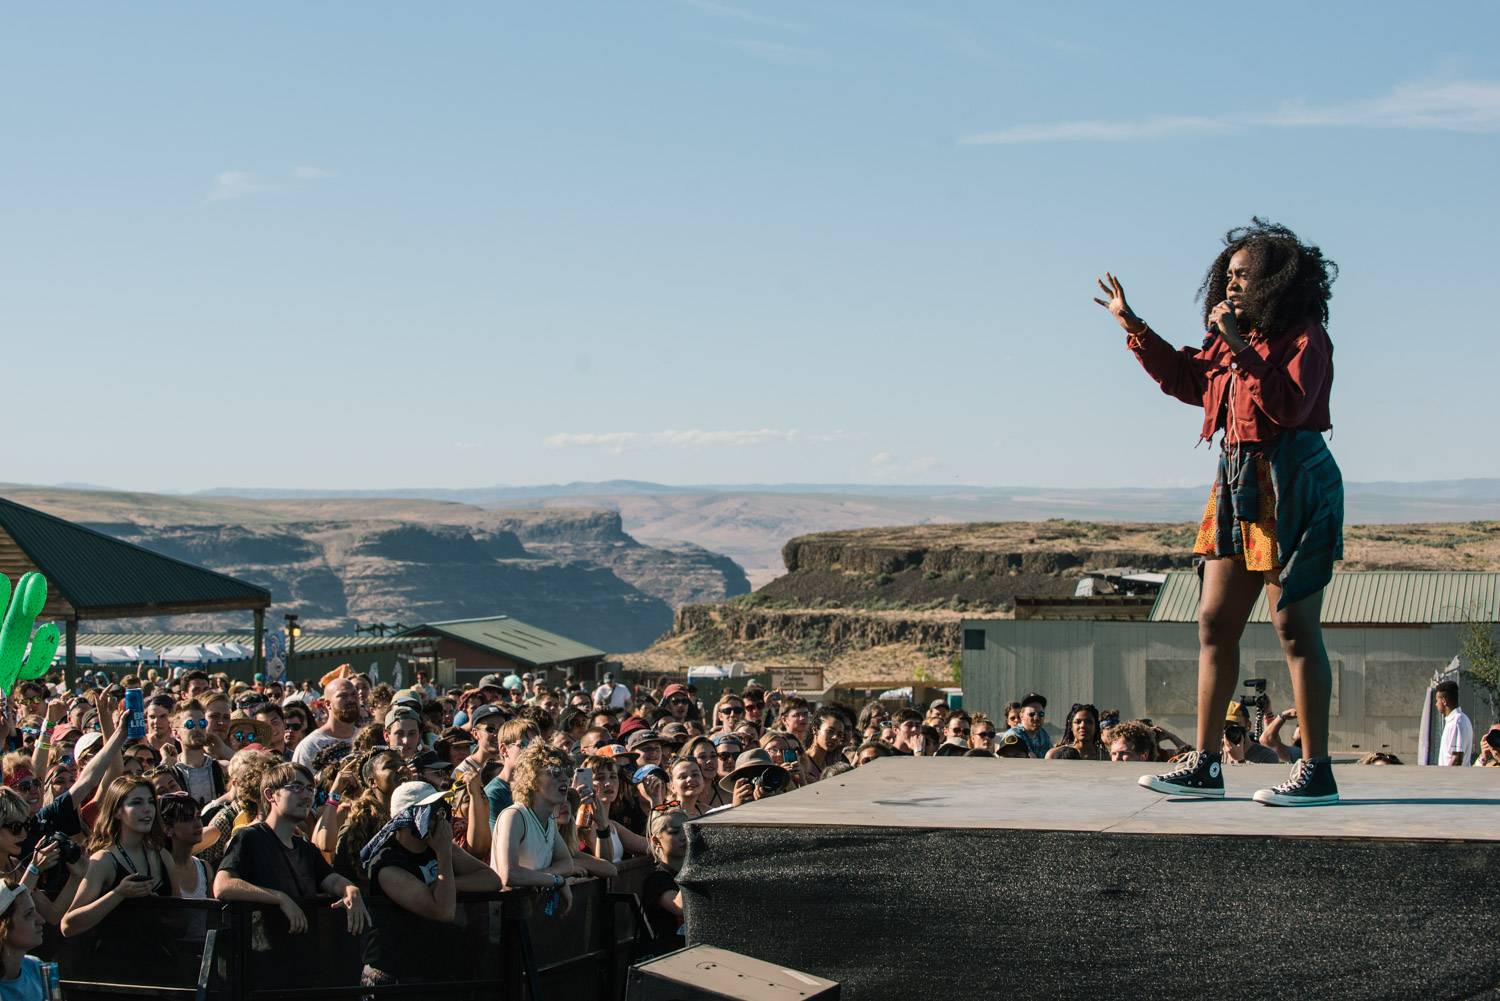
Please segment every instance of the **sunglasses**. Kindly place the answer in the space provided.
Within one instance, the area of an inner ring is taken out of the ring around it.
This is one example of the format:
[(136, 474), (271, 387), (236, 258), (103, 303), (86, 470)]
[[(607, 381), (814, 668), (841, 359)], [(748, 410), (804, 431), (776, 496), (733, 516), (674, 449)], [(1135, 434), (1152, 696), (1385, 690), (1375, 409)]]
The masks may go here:
[(39, 786), (38, 781), (33, 778), (28, 778), (12, 784), (10, 787), (23, 794), (34, 792)]
[(1046, 717), (1046, 713), (1044, 711), (1032, 710), (1023, 714), (1024, 717), (1041, 719)]
[(720, 761), (733, 762), (737, 760), (740, 752), (724, 752), (722, 751), (717, 753), (717, 756)]
[(984, 731), (980, 731), (977, 736), (982, 739), (993, 739), (996, 735), (996, 731), (992, 730), (988, 730)]
[(314, 792), (314, 787), (306, 783), (298, 781), (293, 781), (277, 788), (281, 790), (287, 791), (295, 795), (299, 795)]
[(689, 705), (691, 701), (686, 698), (680, 697), (674, 697), (668, 700), (668, 705)]
[(258, 735), (253, 731), (244, 731), (236, 730), (231, 733), (231, 738), (242, 743), (249, 743), (254, 742), (258, 739)]
[(207, 719), (199, 720), (189, 718), (182, 721), (181, 725), (185, 730), (202, 729), (206, 729), (208, 725)]
[(22, 836), (29, 832), (31, 825), (31, 820), (1, 825), (3, 829), (16, 836)]
[(677, 800), (670, 800), (657, 805), (652, 806), (652, 812), (665, 812), (680, 807), (681, 803)]
[(720, 715), (744, 715), (745, 711), (744, 707), (740, 706), (731, 706), (722, 708), (720, 710)]
[(963, 736), (969, 736), (972, 731), (968, 728), (951, 728), (950, 732), (956, 735)]

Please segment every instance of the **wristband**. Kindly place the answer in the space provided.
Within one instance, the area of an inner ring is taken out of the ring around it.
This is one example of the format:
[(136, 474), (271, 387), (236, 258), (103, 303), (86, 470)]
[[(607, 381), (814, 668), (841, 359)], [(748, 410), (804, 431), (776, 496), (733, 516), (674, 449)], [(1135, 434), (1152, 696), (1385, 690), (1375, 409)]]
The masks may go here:
[(23, 881), (26, 877), (34, 875), (39, 879), (42, 875), (42, 871), (33, 861), (27, 864), (23, 874)]
[(40, 749), (49, 750), (52, 748), (52, 744), (48, 739), (43, 738), (38, 740), (37, 745)]
[(596, 828), (596, 836), (600, 838), (606, 838), (612, 836), (612, 827), (607, 826), (603, 828)]
[(561, 888), (565, 883), (565, 879), (556, 873), (552, 874), (553, 882), (553, 889), (556, 890)]

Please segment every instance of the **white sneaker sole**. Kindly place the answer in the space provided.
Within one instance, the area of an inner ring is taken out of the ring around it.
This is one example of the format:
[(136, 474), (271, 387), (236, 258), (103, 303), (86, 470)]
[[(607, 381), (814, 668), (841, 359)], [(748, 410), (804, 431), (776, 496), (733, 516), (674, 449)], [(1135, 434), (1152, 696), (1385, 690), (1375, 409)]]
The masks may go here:
[(1223, 798), (1225, 794), (1223, 788), (1191, 788), (1161, 781), (1156, 775), (1143, 775), (1138, 780), (1139, 785), (1152, 791), (1168, 795), (1203, 798)]
[(1279, 794), (1270, 789), (1263, 789), (1254, 793), (1253, 797), (1254, 801), (1268, 806), (1289, 807), (1300, 807), (1321, 806), (1337, 804), (1340, 798), (1338, 793), (1321, 796), (1291, 796)]

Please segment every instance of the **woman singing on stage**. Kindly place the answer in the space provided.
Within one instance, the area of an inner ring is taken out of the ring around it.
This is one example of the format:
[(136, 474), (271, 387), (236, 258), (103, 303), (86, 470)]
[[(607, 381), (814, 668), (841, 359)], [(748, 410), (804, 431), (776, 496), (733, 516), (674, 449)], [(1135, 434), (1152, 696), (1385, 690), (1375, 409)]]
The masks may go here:
[(1093, 300), (1113, 314), (1126, 333), (1127, 346), (1165, 393), (1204, 410), (1200, 442), (1222, 433), (1217, 474), (1193, 549), (1201, 559), (1197, 744), (1172, 771), (1139, 779), (1146, 788), (1173, 796), (1223, 797), (1222, 746), (1225, 711), (1239, 679), (1239, 639), (1262, 588), (1288, 664), (1302, 737), (1302, 753), (1286, 783), (1254, 793), (1255, 801), (1276, 807), (1335, 804), (1339, 798), (1328, 755), (1331, 673), (1319, 626), (1323, 592), (1342, 553), (1343, 492), (1341, 474), (1320, 433), (1331, 428), (1332, 345), (1324, 328), (1336, 265), (1285, 227), (1255, 218), (1250, 226), (1231, 230), (1199, 289), (1207, 334), (1200, 347), (1175, 350), (1130, 309), (1121, 283), (1111, 273), (1098, 282), (1106, 297)]

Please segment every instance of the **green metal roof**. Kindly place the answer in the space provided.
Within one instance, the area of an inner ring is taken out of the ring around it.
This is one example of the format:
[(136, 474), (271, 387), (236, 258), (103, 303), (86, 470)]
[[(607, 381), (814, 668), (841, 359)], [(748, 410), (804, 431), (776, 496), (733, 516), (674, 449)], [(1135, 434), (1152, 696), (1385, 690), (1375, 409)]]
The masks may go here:
[[(52, 595), (60, 596), (81, 618), (168, 614), (186, 611), (266, 608), (272, 602), (269, 590), (202, 567), (162, 555), (0, 497), (0, 526), (28, 561), (44, 574), (49, 584), (49, 606), (57, 607)], [(23, 566), (5, 566), (0, 569), (14, 576)]]
[[(1500, 573), (1419, 571), (1336, 571), (1324, 595), (1322, 618), (1323, 624), (1372, 625), (1461, 623), (1474, 618), (1500, 623)], [(1199, 580), (1193, 571), (1169, 572), (1150, 615), (1150, 622), (1196, 622), (1199, 599)], [(1269, 622), (1264, 592), (1252, 610), (1250, 622)]]
[(503, 615), (491, 617), (429, 623), (409, 629), (402, 635), (410, 635), (427, 631), (494, 652), (528, 666), (537, 667), (577, 660), (604, 657), (603, 651)]
[[(77, 645), (104, 647), (137, 646), (160, 650), (167, 647), (235, 643), (254, 646), (254, 635), (250, 633), (87, 633), (79, 632)], [(413, 649), (432, 644), (429, 638), (408, 636), (318, 635), (305, 632), (296, 641), (298, 654), (357, 653), (364, 651), (395, 649)]]

